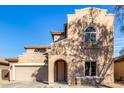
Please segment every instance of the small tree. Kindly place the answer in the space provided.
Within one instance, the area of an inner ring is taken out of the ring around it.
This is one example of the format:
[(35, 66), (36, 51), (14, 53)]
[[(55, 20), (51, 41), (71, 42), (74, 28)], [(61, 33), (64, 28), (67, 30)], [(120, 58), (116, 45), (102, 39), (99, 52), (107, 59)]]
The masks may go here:
[(120, 52), (120, 56), (123, 56), (124, 54), (124, 48), (122, 48)]
[(120, 29), (120, 31), (123, 31), (124, 33), (124, 5), (116, 5), (115, 8), (115, 17), (116, 17), (119, 24), (118, 25)]

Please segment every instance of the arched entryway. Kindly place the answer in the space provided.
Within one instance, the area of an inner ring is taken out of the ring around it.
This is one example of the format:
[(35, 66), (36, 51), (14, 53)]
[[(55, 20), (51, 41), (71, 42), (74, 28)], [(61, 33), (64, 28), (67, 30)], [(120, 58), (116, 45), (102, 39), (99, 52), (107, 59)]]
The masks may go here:
[(57, 60), (54, 65), (54, 82), (67, 82), (67, 63), (63, 60)]

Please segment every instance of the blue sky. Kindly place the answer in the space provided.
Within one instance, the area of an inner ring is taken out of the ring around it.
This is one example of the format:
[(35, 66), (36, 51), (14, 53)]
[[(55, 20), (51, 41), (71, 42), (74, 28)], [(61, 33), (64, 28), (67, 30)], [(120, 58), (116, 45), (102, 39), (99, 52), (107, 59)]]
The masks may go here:
[[(66, 21), (67, 14), (73, 14), (75, 9), (79, 9), (87, 7), (95, 7), (99, 8), (108, 9), (108, 12), (112, 13), (114, 8), (114, 6), (82, 6), (84, 5), (76, 6), (38, 6), (34, 5), (36, 6), (0, 6), (0, 57), (15, 57), (22, 54), (24, 51), (25, 53), (24, 46), (33, 45), (50, 45), (48, 44), (52, 43), (52, 38), (50, 32), (53, 31), (63, 31), (63, 24), (67, 22)], [(118, 29), (115, 25), (115, 40), (114, 46), (115, 48), (114, 55), (118, 56), (121, 48), (124, 47), (124, 33), (118, 31)]]

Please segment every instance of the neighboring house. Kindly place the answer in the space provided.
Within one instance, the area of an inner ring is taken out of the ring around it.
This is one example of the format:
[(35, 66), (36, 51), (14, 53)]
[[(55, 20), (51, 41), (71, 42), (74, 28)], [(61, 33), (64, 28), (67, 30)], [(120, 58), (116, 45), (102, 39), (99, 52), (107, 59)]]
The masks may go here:
[(107, 13), (107, 10), (103, 9), (91, 8), (87, 8), (83, 9), (75, 10), (75, 14), (68, 14), (67, 17), (67, 22), (64, 26), (64, 31), (62, 32), (51, 32), (53, 40), (52, 44), (48, 46), (29, 46), (25, 47), (26, 51), (26, 52), (16, 58), (9, 58), (5, 59), (9, 62), (10, 68), (10, 75), (9, 80), (12, 81), (31, 81), (35, 80), (43, 82), (47, 82), (51, 84), (55, 82), (66, 82), (69, 84), (93, 83), (97, 83), (101, 82), (103, 83), (110, 84), (114, 82), (113, 61), (112, 62), (113, 48), (113, 43), (114, 21), (114, 15), (112, 14)]
[(4, 59), (6, 58), (0, 58), (0, 80), (9, 80), (9, 62)]
[(124, 56), (119, 56), (121, 57), (116, 57), (114, 60), (114, 75), (115, 81), (124, 81)]

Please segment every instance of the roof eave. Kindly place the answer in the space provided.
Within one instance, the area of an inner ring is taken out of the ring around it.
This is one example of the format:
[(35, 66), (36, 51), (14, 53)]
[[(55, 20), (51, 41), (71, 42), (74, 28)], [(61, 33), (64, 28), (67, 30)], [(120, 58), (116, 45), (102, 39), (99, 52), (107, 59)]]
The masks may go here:
[(28, 49), (47, 49), (51, 47), (49, 46), (26, 46), (23, 48)]
[(5, 60), (9, 62), (15, 63), (18, 62), (18, 58), (6, 58)]

